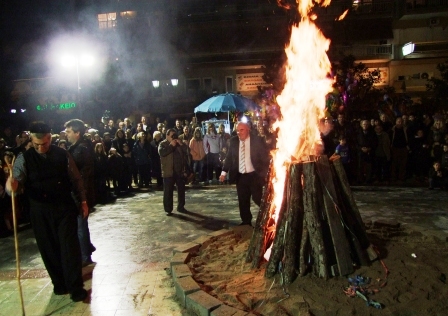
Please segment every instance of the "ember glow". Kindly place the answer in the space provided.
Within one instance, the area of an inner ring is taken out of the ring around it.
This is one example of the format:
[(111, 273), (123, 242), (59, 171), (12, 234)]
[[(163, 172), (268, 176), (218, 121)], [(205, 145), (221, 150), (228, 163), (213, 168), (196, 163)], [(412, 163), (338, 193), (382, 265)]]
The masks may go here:
[[(305, 161), (309, 160), (309, 155), (316, 155), (316, 146), (321, 143), (319, 128), (319, 119), (324, 117), (325, 97), (332, 89), (332, 80), (329, 76), (331, 65), (326, 52), (329, 48), (330, 43), (316, 26), (308, 15), (313, 5), (313, 1), (302, 0), (298, 2), (298, 9), (302, 17), (301, 23), (292, 27), (290, 43), (286, 48), (287, 59), (286, 74), (286, 83), (284, 89), (277, 99), (282, 115), (281, 119), (274, 124), (274, 129), (279, 128), (277, 140), (277, 147), (273, 152), (273, 159), (274, 175), (272, 180), (273, 188), (273, 200), (270, 212), (276, 224), (283, 199), (286, 174), (291, 162)], [(331, 1), (314, 1), (324, 6), (328, 5)], [(270, 255), (270, 249), (268, 249), (264, 256), (267, 260)]]
[(349, 10), (348, 9), (344, 11), (341, 16), (340, 16), (335, 20), (339, 21), (343, 20), (346, 16), (348, 14)]

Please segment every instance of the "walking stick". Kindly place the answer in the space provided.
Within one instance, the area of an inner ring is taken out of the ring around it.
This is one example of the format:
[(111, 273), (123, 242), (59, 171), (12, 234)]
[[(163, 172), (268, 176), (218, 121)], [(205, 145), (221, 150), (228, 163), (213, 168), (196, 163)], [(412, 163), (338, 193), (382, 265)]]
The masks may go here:
[[(16, 213), (15, 202), (15, 191), (11, 190), (12, 209), (13, 217), (14, 240), (15, 247), (16, 265), (16, 276), (18, 283), (19, 292), (21, 304), (22, 311), (22, 315), (25, 316), (25, 309), (22, 289), (20, 277), (20, 267), (19, 246), (18, 242), (17, 223)], [(8, 165), (8, 166), (10, 170), (10, 175), (8, 176), (12, 177), (12, 168), (14, 164), (15, 160), (15, 158), (13, 158), (11, 165)]]

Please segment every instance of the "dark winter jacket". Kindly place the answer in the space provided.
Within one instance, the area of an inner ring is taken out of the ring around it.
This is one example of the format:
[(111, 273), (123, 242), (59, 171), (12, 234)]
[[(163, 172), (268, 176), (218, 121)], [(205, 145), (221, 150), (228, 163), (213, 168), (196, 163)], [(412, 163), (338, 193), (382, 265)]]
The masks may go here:
[(91, 141), (81, 138), (80, 137), (79, 141), (69, 147), (68, 151), (72, 156), (81, 175), (83, 180), (84, 188), (86, 192), (87, 202), (89, 207), (93, 207), (95, 202), (94, 177), (94, 150)]
[(132, 151), (134, 158), (135, 164), (138, 166), (151, 164), (151, 148), (149, 143), (145, 142), (144, 141), (143, 146), (138, 140), (134, 145)]
[(190, 161), (188, 151), (188, 147), (183, 143), (174, 147), (170, 145), (169, 141), (165, 139), (159, 144), (158, 151), (161, 159), (162, 177), (167, 178), (172, 177), (176, 174), (181, 175), (190, 165)]

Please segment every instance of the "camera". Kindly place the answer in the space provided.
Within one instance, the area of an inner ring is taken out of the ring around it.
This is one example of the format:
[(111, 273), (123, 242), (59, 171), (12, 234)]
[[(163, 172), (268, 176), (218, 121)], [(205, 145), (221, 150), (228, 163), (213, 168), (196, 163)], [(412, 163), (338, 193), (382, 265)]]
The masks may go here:
[(174, 139), (178, 139), (178, 135), (179, 134), (176, 133), (172, 134), (171, 138), (174, 140)]
[(101, 121), (105, 124), (107, 124), (110, 118), (110, 112), (109, 110), (105, 110), (105, 111), (102, 116)]

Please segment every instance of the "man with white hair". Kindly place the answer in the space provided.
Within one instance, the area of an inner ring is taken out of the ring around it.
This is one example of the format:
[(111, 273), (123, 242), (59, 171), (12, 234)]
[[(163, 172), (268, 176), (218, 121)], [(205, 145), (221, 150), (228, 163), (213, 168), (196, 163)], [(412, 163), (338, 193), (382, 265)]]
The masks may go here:
[(231, 137), (228, 152), (219, 180), (221, 182), (225, 182), (227, 173), (229, 173), (229, 179), (230, 183), (236, 183), (240, 215), (242, 222), (240, 225), (247, 225), (251, 226), (252, 215), (250, 209), (250, 198), (259, 206), (261, 202), (263, 187), (268, 170), (270, 157), (268, 149), (263, 139), (250, 133), (250, 125), (247, 123), (239, 122), (236, 129), (237, 136)]

